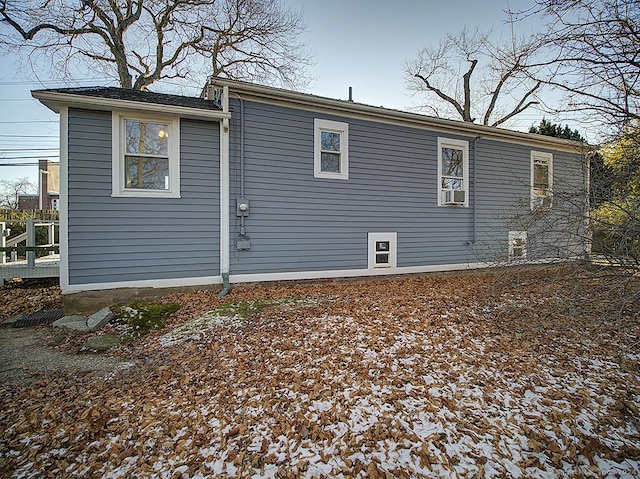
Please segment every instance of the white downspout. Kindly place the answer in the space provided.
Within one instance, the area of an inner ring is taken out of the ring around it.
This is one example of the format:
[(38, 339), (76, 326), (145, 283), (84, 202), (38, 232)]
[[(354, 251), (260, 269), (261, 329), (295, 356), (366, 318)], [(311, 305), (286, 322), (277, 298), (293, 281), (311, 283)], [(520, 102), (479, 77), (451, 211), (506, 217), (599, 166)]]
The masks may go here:
[[(230, 205), (229, 201), (230, 195), (229, 162), (229, 118), (224, 118), (220, 123), (220, 265), (223, 284), (223, 289), (220, 293), (220, 297), (226, 295), (230, 290), (229, 278), (230, 268), (230, 218), (229, 209)], [(223, 86), (223, 92), (221, 100), (223, 113), (229, 113), (229, 91), (228, 86)]]
[(60, 286), (63, 294), (69, 291), (70, 282), (69, 273), (68, 223), (68, 176), (69, 172), (68, 159), (68, 106), (62, 106), (59, 111), (60, 135), (60, 198), (59, 209), (60, 215), (59, 230), (60, 278)]

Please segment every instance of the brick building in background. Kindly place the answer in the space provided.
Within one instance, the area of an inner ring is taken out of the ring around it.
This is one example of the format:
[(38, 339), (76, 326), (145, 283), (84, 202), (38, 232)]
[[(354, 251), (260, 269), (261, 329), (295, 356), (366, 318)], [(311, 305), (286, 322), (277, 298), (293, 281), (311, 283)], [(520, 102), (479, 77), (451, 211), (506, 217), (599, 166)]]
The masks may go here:
[(59, 163), (48, 160), (39, 160), (38, 171), (38, 194), (22, 194), (18, 196), (18, 210), (22, 211), (31, 210), (59, 210), (60, 182), (60, 172)]
[(39, 160), (39, 193), (38, 208), (42, 210), (56, 210), (59, 208), (60, 186), (60, 166), (58, 162), (54, 162), (50, 160)]
[(26, 211), (35, 210), (39, 209), (39, 195), (35, 194), (19, 194), (18, 197), (18, 211)]

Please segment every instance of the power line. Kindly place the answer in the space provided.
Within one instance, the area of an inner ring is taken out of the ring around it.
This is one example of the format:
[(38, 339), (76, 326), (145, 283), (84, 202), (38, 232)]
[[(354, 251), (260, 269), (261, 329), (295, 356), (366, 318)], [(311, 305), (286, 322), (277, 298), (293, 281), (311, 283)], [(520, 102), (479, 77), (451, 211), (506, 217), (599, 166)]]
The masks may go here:
[(22, 148), (8, 149), (0, 148), (0, 154), (3, 153), (27, 152), (44, 151), (58, 151), (60, 147), (53, 147), (49, 148)]
[(0, 139), (0, 149), (6, 148), (23, 147), (21, 148), (34, 147), (51, 147), (58, 148), (58, 142), (56, 141), (45, 139), (31, 139), (27, 140), (23, 139)]
[(17, 139), (13, 140), (9, 139), (0, 139), (0, 150), (7, 148), (15, 148), (19, 147), (24, 149), (45, 148), (43, 147), (52, 148), (58, 148), (59, 146), (58, 141), (30, 139), (32, 140), (21, 140)]
[(21, 166), (19, 167), (39, 166), (39, 163), (0, 163), (0, 166)]
[(0, 134), (0, 137), (15, 138), (58, 138), (58, 136), (56, 135), (18, 135)]
[(7, 86), (16, 86), (29, 84), (34, 85), (39, 85), (43, 86), (46, 84), (59, 84), (80, 83), (84, 83), (98, 81), (113, 81), (112, 79), (104, 78), (87, 78), (80, 80), (54, 80), (52, 79), (44, 81), (27, 80), (23, 81), (0, 81), (0, 85)]
[(0, 121), (1, 124), (23, 124), (42, 123), (57, 123), (60, 121), (56, 120), (28, 120), (24, 121)]
[(26, 156), (7, 158), (0, 158), (0, 161), (5, 160), (12, 160), (33, 159), (42, 159), (59, 158), (59, 155), (40, 155), (38, 156)]
[(10, 151), (14, 152), (45, 151), (59, 150), (59, 144), (34, 144), (26, 145), (23, 143), (4, 143), (0, 142), (0, 152), (5, 152)]

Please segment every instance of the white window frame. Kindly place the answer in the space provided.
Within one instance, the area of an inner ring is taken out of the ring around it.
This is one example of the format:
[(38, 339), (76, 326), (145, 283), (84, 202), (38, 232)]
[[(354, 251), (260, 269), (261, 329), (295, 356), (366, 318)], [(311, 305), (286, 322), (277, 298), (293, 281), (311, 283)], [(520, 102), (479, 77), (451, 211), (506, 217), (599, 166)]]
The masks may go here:
[[(321, 178), (348, 180), (349, 164), (349, 143), (348, 139), (349, 133), (349, 124), (347, 123), (315, 118), (314, 121), (314, 178)], [(321, 135), (322, 131), (327, 131), (340, 134), (340, 173), (321, 171)]]
[[(180, 198), (180, 119), (176, 117), (142, 115), (134, 113), (112, 112), (112, 197), (119, 197), (175, 198)], [(126, 133), (125, 120), (164, 123), (168, 124), (169, 185), (169, 189), (158, 190), (131, 188), (126, 188), (125, 175), (125, 141)]]
[[(528, 238), (527, 231), (509, 231), (508, 236), (508, 256), (509, 262), (521, 261), (526, 259), (527, 255), (528, 242)], [(523, 244), (522, 246), (523, 254), (520, 256), (514, 256), (514, 251), (515, 249), (514, 242), (519, 239), (522, 240)]]
[[(469, 201), (470, 192), (469, 185), (469, 142), (465, 140), (461, 140), (442, 137), (438, 137), (437, 142), (437, 146), (438, 150), (437, 155), (437, 167), (438, 171), (437, 178), (437, 206), (448, 206), (469, 207)], [(463, 187), (461, 191), (465, 191), (465, 200), (463, 204), (457, 205), (446, 205), (443, 200), (444, 192), (447, 191), (442, 186), (442, 166), (443, 162), (442, 153), (442, 149), (448, 147), (463, 150), (463, 176), (462, 181)]]
[[(531, 199), (530, 202), (532, 210), (549, 208), (553, 206), (553, 153), (535, 151), (531, 151), (530, 178), (530, 195)], [(548, 186), (547, 193), (544, 195), (537, 194), (534, 187), (534, 168), (536, 160), (546, 161), (548, 166)], [(545, 198), (549, 198), (549, 205), (545, 207), (540, 204)]]
[[(379, 233), (369, 232), (368, 235), (368, 269), (397, 268), (397, 232), (377, 232)], [(389, 263), (380, 264), (376, 263), (376, 242), (380, 242), (378, 241), (389, 242)]]

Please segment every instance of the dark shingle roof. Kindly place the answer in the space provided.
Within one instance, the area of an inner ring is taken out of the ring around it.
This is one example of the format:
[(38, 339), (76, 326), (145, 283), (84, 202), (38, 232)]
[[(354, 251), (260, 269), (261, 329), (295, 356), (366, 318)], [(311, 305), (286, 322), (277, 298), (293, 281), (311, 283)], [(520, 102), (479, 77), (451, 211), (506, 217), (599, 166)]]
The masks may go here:
[(139, 102), (154, 104), (169, 105), (198, 109), (213, 110), (221, 111), (220, 106), (212, 101), (200, 98), (169, 94), (134, 90), (115, 87), (78, 87), (74, 88), (66, 88), (39, 90), (45, 92), (51, 92), (101, 98)]

